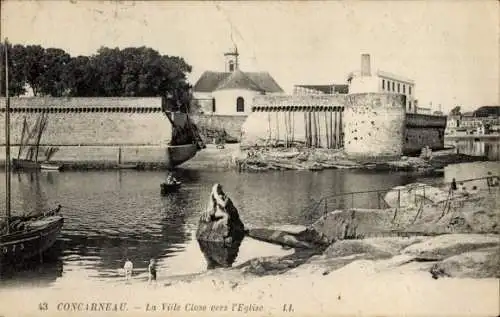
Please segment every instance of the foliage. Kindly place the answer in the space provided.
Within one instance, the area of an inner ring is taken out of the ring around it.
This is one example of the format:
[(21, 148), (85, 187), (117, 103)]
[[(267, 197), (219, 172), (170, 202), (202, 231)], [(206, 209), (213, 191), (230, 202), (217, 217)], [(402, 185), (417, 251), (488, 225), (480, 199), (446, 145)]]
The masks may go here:
[(457, 106), (453, 108), (450, 112), (451, 115), (460, 115), (461, 113), (461, 107), (459, 106)]
[[(86, 97), (100, 96), (105, 97), (133, 96), (140, 97), (166, 97), (172, 100), (175, 106), (189, 110), (189, 104), (192, 99), (190, 86), (185, 75), (193, 70), (182, 57), (162, 55), (154, 49), (146, 47), (130, 47), (122, 49), (102, 47), (93, 56), (82, 56), (72, 57), (63, 50), (55, 48), (44, 48), (38, 45), (30, 45), (26, 46), (9, 44), (8, 48), (9, 56), (9, 87), (10, 95), (15, 96), (24, 94), (28, 85), (33, 91), (34, 95)], [(4, 48), (2, 43), (1, 51), (3, 54)], [(4, 71), (1, 78), (5, 78)]]

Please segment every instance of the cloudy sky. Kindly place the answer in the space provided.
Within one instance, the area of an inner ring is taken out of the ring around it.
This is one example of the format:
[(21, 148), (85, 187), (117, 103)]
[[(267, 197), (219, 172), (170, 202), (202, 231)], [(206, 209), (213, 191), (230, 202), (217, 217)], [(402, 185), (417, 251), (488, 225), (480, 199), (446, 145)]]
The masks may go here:
[(416, 95), (421, 106), (432, 102), (435, 111), (440, 103), (444, 112), (457, 105), (469, 110), (485, 104), (500, 104), (499, 79), (500, 68), (499, 53), (500, 6), (497, 0), (465, 1), (317, 1), (299, 2), (283, 1), (237, 2), (107, 1), (25, 1), (7, 0), (2, 6), (1, 32), (13, 43), (30, 44), (62, 48), (72, 55), (95, 53), (100, 46), (116, 47), (149, 46), (163, 54), (183, 56), (194, 68), (189, 78), (193, 85), (204, 70), (224, 70), (223, 53), (236, 44), (240, 52), (240, 69), (250, 71), (268, 71), (286, 91), (291, 92), (294, 84), (317, 84), (344, 83), (348, 72), (360, 69), (360, 53), (370, 53), (372, 57), (372, 69), (380, 69), (414, 79), (416, 83)]

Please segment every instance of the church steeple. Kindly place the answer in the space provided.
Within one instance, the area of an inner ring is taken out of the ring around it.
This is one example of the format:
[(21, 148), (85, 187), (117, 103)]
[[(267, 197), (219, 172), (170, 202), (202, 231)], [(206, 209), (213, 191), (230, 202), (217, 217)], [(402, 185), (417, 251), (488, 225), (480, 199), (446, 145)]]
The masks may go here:
[(239, 54), (236, 45), (235, 45), (233, 51), (228, 52), (224, 53), (225, 61), (225, 71), (228, 72), (233, 72), (239, 69), (239, 62), (238, 58)]

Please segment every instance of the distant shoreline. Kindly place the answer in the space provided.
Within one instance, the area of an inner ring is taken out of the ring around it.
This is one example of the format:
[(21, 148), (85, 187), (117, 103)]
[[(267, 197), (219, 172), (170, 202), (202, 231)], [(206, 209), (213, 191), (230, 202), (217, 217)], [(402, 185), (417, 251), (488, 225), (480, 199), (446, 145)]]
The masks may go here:
[(500, 139), (500, 134), (487, 134), (483, 135), (475, 134), (473, 135), (445, 135), (445, 140), (448, 139), (455, 139), (453, 140), (460, 139)]

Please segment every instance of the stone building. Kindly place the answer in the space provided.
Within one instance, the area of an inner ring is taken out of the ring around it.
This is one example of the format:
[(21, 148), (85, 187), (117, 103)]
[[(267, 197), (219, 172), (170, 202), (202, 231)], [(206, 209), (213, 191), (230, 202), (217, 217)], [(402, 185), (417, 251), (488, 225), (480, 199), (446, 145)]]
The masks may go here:
[(361, 71), (357, 72), (352, 72), (348, 75), (349, 93), (388, 93), (405, 95), (406, 113), (417, 113), (417, 108), (415, 96), (415, 82), (410, 79), (384, 71), (378, 70), (372, 74), (370, 56), (369, 54), (362, 54), (361, 61)]
[(237, 48), (232, 51), (224, 54), (225, 60), (225, 72), (211, 71), (205, 71), (198, 80), (193, 88), (193, 94), (203, 113), (208, 114), (223, 115), (246, 116), (251, 112), (251, 105), (253, 98), (258, 95), (269, 95), (282, 94), (283, 90), (268, 72), (245, 72), (240, 69), (239, 64), (239, 54)]

